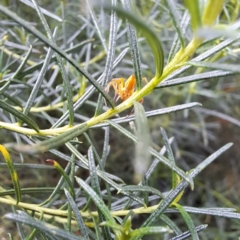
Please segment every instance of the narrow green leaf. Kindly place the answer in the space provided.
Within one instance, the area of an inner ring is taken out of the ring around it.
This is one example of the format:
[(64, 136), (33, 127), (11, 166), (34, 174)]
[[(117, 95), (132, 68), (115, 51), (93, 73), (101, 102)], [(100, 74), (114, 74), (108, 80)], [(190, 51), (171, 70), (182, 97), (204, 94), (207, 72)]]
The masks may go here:
[[(77, 182), (84, 190), (89, 196), (93, 201), (104, 216), (107, 222), (109, 222), (116, 223), (109, 210), (106, 206), (102, 199), (100, 198), (99, 197), (97, 193), (88, 185), (81, 179), (77, 177), (75, 177), (75, 178)], [(119, 231), (115, 230), (114, 231), (117, 237), (119, 237), (121, 233)]]
[(7, 233), (9, 237), (10, 240), (14, 240), (11, 234), (9, 233)]
[[(46, 187), (40, 188), (42, 187), (37, 187), (35, 188), (21, 188), (21, 195), (26, 194), (47, 194), (52, 192), (55, 188), (51, 187)], [(5, 190), (0, 192), (0, 196), (14, 195), (15, 194), (15, 190)], [(58, 190), (57, 193), (62, 193), (62, 190)]]
[[(45, 201), (38, 205), (47, 207), (49, 207), (47, 206), (51, 204), (51, 200), (53, 200), (56, 195), (60, 190), (61, 192), (61, 189), (63, 185), (66, 181), (63, 176), (61, 176), (57, 184), (51, 193), (51, 194)], [(68, 173), (70, 168), (71, 168), (72, 163), (70, 162), (69, 161), (67, 165), (64, 170), (64, 172), (67, 174)], [(55, 167), (54, 169), (56, 169)], [(59, 158), (59, 155), (58, 156)]]
[(160, 198), (164, 198), (163, 194), (158, 190), (149, 186), (139, 185), (140, 186), (136, 185), (126, 185), (128, 186), (124, 186), (123, 185), (122, 190), (126, 191), (137, 192), (148, 192), (156, 195), (162, 197)]
[[(202, 15), (202, 19), (203, 25), (205, 25), (210, 26), (214, 24), (217, 18), (223, 9), (224, 3), (225, 5), (225, 0), (208, 0), (203, 13)], [(192, 0), (188, 0), (190, 1)], [(193, 0), (192, 2), (194, 2)]]
[(75, 198), (75, 192), (73, 184), (70, 179), (69, 177), (64, 170), (56, 161), (51, 159), (47, 159), (46, 162), (48, 162), (56, 168), (63, 177), (69, 186), (71, 194), (73, 198), (74, 200)]
[(84, 190), (90, 197), (105, 217), (107, 221), (115, 223), (115, 221), (110, 212), (103, 201), (94, 190), (81, 179), (75, 176), (75, 178), (80, 187), (82, 187)]
[(165, 130), (161, 127), (160, 129), (162, 137), (164, 141), (164, 145), (165, 145), (167, 151), (168, 159), (174, 162), (175, 162), (175, 160), (172, 150), (171, 146), (170, 146), (168, 137)]
[(203, 108), (203, 109), (200, 110), (199, 108), (199, 112), (206, 115), (215, 116), (222, 119), (226, 120), (240, 127), (240, 122), (239, 120), (228, 115), (217, 111)]
[(199, 4), (198, 0), (184, 0), (185, 7), (187, 8), (190, 14), (191, 18), (191, 26), (194, 32), (199, 28), (202, 26), (202, 22), (201, 15), (200, 11)]
[[(74, 111), (75, 111), (81, 107), (95, 91), (95, 90), (94, 86), (89, 86), (91, 87), (87, 88), (83, 96), (75, 103), (74, 104)], [(115, 60), (113, 65), (113, 69), (117, 68), (116, 67), (126, 54), (128, 52), (128, 48), (127, 48), (123, 50)], [(62, 116), (61, 118), (57, 120), (57, 122), (51, 127), (54, 128), (55, 128), (59, 126), (65, 122), (68, 116), (68, 111), (66, 111)], [(98, 82), (101, 83), (103, 79), (103, 75), (102, 75), (98, 78)]]
[[(169, 143), (168, 137), (164, 129), (162, 128), (160, 128), (162, 137), (164, 141), (164, 144), (167, 150), (168, 159), (175, 163), (175, 159), (173, 154), (172, 149)], [(173, 170), (172, 173), (172, 189), (173, 189), (178, 185), (181, 180), (181, 179)]]
[(50, 240), (59, 240), (57, 238), (52, 235), (49, 234), (49, 233), (41, 231), (39, 231), (41, 238), (43, 238), (45, 240), (45, 239)]
[(108, 9), (113, 9), (117, 13), (119, 17), (123, 19), (125, 18), (135, 27), (140, 30), (145, 37), (151, 48), (152, 52), (154, 56), (156, 71), (155, 77), (158, 79), (162, 75), (164, 64), (164, 55), (161, 43), (158, 37), (153, 29), (143, 20), (141, 20), (139, 16), (134, 16), (137, 15), (132, 12), (127, 11), (121, 8), (115, 7), (105, 7)]
[(72, 209), (74, 213), (76, 221), (77, 221), (78, 225), (80, 231), (82, 236), (86, 239), (90, 239), (85, 225), (84, 222), (84, 221), (80, 213), (76, 203), (69, 192), (65, 189), (64, 190), (65, 194)]
[[(208, 50), (191, 60), (194, 62), (197, 62), (202, 61), (217, 53), (222, 50), (227, 48), (230, 45), (234, 43), (240, 39), (240, 33), (237, 38), (224, 40), (224, 41)], [(192, 66), (188, 65), (190, 66), (185, 66), (175, 71), (166, 78), (165, 79), (164, 81), (168, 81), (171, 79), (172, 79), (191, 68)], [(235, 29), (234, 27), (233, 29)]]
[[(187, 232), (185, 232), (181, 234), (180, 234), (177, 236), (173, 238), (170, 239), (172, 240), (180, 240), (189, 239), (190, 236), (191, 238), (191, 234), (188, 230)], [(195, 228), (196, 233), (197, 232), (203, 231), (203, 230), (207, 228), (208, 225), (201, 225)]]
[(110, 222), (103, 222), (98, 225), (100, 226), (107, 226), (113, 229), (115, 229), (119, 231), (123, 231), (123, 227), (120, 225), (116, 223)]
[[(58, 21), (59, 22), (63, 22), (63, 19), (49, 11), (41, 7), (41, 9), (40, 7), (42, 13), (47, 16), (53, 19)], [(27, 0), (23, 1), (25, 0), (20, 0), (20, 1), (28, 6), (29, 6), (34, 9), (35, 9), (35, 7), (31, 1), (25, 1)]]
[(178, 235), (182, 233), (182, 232), (174, 221), (173, 219), (173, 221), (168, 217), (166, 215), (162, 214), (160, 218), (161, 218), (161, 220), (167, 224), (172, 231)]
[(4, 103), (1, 99), (0, 102), (0, 108), (1, 108), (15, 116), (15, 117), (19, 119), (25, 123), (30, 127), (36, 131), (37, 132), (39, 132), (39, 128), (37, 124), (27, 116), (13, 108), (13, 107), (5, 102)]
[(182, 29), (179, 24), (179, 22), (180, 18), (178, 12), (176, 11), (178, 11), (176, 7), (176, 3), (171, 0), (165, 0), (165, 4), (166, 4), (169, 11), (171, 17), (173, 21), (173, 23), (176, 29), (178, 36), (179, 39), (181, 44), (182, 49), (186, 48), (185, 47), (185, 40), (184, 35), (182, 31)]
[[(116, 181), (122, 184), (122, 183), (124, 184), (123, 180), (115, 176), (105, 172), (101, 171), (98, 168), (97, 170), (98, 176), (100, 177), (107, 183), (111, 186), (118, 191), (121, 190), (121, 186), (118, 184), (113, 181)], [(69, 143), (67, 143), (66, 146), (75, 154), (77, 158), (81, 160), (85, 167), (89, 168), (88, 164), (88, 160), (82, 155)], [(130, 198), (139, 203), (139, 204), (144, 206), (144, 202), (141, 199), (134, 196), (132, 196), (132, 194), (127, 193), (129, 192), (122, 191), (121, 193), (129, 198)], [(81, 166), (83, 165), (78, 164)], [(77, 162), (76, 163), (77, 165)]]
[[(103, 169), (101, 159), (97, 151), (95, 146), (94, 145), (92, 141), (86, 132), (85, 131), (84, 136), (89, 144), (90, 144), (90, 147), (88, 151), (88, 157), (92, 157), (92, 159), (90, 160), (89, 158), (89, 162), (95, 158), (93, 157), (96, 157), (96, 160), (99, 165), (99, 167), (102, 171)], [(93, 161), (94, 166), (95, 166), (95, 162)]]
[[(96, 192), (100, 199), (102, 199), (102, 194), (100, 188), (100, 186), (97, 174), (94, 157), (93, 151), (93, 147), (91, 145), (88, 151), (89, 167), (90, 176), (91, 180), (91, 184), (94, 191)], [(105, 227), (103, 227), (103, 235), (104, 239), (109, 240), (111, 240), (111, 236), (110, 233), (109, 228)], [(98, 209), (99, 217), (100, 222), (104, 222), (105, 221), (105, 217), (104, 216), (100, 210), (101, 209)]]
[[(53, 169), (51, 170), (55, 169), (51, 166), (49, 166), (41, 164), (36, 164), (20, 163), (15, 163), (14, 165), (17, 170), (17, 168), (21, 169), (22, 168), (26, 170), (27, 169), (43, 169), (50, 170)], [(7, 164), (5, 163), (0, 163), (0, 168), (7, 168)]]
[[(25, 239), (25, 231), (23, 230), (25, 230), (22, 224), (19, 224), (21, 223), (16, 222), (16, 226), (17, 228), (18, 234), (21, 240), (24, 239)], [(12, 213), (16, 214), (18, 212), (16, 210), (17, 206), (15, 207), (16, 206), (11, 206)]]
[[(45, 61), (40, 72), (39, 73), (36, 82), (35, 82), (32, 90), (25, 106), (23, 112), (23, 114), (27, 116), (30, 110), (34, 103), (35, 99), (36, 98), (40, 88), (42, 84), (46, 73), (49, 67), (50, 60), (53, 53), (53, 50), (50, 48), (49, 48), (46, 56)], [(54, 34), (55, 36), (56, 34), (56, 29)]]
[(53, 236), (59, 237), (64, 239), (67, 240), (84, 240), (84, 238), (82, 237), (77, 236), (69, 232), (58, 228), (50, 224), (42, 222), (33, 218), (29, 216), (19, 214), (15, 214), (9, 213), (5, 215), (6, 220), (7, 219), (15, 222), (19, 222), (23, 224), (28, 225), (39, 230), (40, 231), (45, 232)]
[[(72, 90), (70, 82), (68, 78), (67, 72), (66, 72), (63, 61), (59, 54), (55, 54), (57, 59), (57, 60), (60, 70), (64, 84), (64, 89), (66, 92), (67, 98), (67, 102), (69, 113), (69, 125), (72, 126), (74, 121), (73, 100), (72, 102)], [(32, 0), (34, 6), (42, 23), (50, 41), (54, 44), (56, 44), (55, 41), (54, 35), (56, 35), (56, 33), (52, 33), (44, 16), (42, 13), (41, 9), (38, 5), (36, 1), (37, 0)], [(50, 58), (49, 61), (50, 63)]]
[(109, 140), (110, 132), (109, 127), (107, 127), (105, 128), (104, 141), (102, 155), (101, 160), (102, 158), (102, 165), (103, 169), (105, 168), (107, 157), (109, 153)]
[[(184, 208), (188, 213), (201, 214), (214, 216), (228, 218), (236, 219), (240, 219), (240, 213), (236, 213), (236, 209), (231, 209), (233, 208), (228, 209), (224, 208), (196, 208), (192, 207), (184, 206)], [(172, 211), (166, 210), (170, 213), (175, 212), (176, 214), (176, 211)]]
[[(158, 152), (154, 150), (154, 149), (150, 147), (150, 153), (154, 156), (159, 159), (159, 161), (166, 165), (172, 170), (174, 171), (184, 179), (188, 182), (189, 182), (192, 187), (193, 185), (193, 181), (191, 177), (190, 177), (185, 173), (173, 163), (163, 156), (159, 154), (158, 153)], [(132, 134), (124, 128), (110, 120), (107, 121), (107, 122), (122, 133), (129, 138), (135, 142), (137, 142), (137, 138)]]
[[(142, 77), (141, 64), (141, 60), (139, 51), (138, 46), (138, 42), (136, 32), (133, 26), (127, 22), (127, 26), (128, 36), (129, 45), (131, 52), (132, 62), (133, 60), (134, 75), (136, 79), (136, 86), (137, 90), (140, 90), (142, 85)], [(123, 6), (126, 10), (130, 12), (132, 10), (131, 7), (129, 0), (121, 0)]]
[[(145, 187), (149, 187), (148, 184), (147, 172), (146, 172), (142, 180), (138, 185), (141, 186), (141, 185)], [(143, 197), (145, 205), (148, 206), (149, 204), (148, 205), (149, 201), (149, 193), (146, 191), (143, 192)]]
[(184, 64), (198, 67), (200, 67), (214, 69), (225, 71), (231, 72), (234, 73), (240, 73), (240, 70), (239, 65), (229, 64), (216, 63), (206, 62), (199, 62), (189, 61)]
[(134, 230), (130, 233), (130, 238), (132, 238), (140, 235), (141, 236), (149, 235), (153, 234), (166, 233), (172, 233), (172, 231), (167, 227), (156, 227), (152, 226), (154, 227), (149, 227), (141, 228)]
[(125, 230), (129, 230), (130, 232), (132, 225), (132, 220), (134, 216), (134, 213), (131, 209), (126, 216), (125, 214), (123, 221), (122, 219), (122, 221), (121, 225), (123, 226)]
[(215, 152), (207, 158), (202, 162), (195, 168), (191, 171), (190, 170), (190, 175), (193, 177), (195, 177), (205, 168), (211, 163), (220, 155), (227, 150), (233, 145), (233, 143), (229, 143), (225, 145), (217, 151)]
[(114, 108), (114, 104), (110, 96), (105, 92), (103, 88), (89, 73), (79, 66), (79, 65), (74, 59), (70, 57), (62, 50), (52, 42), (51, 42), (39, 31), (35, 28), (33, 27), (27, 22), (5, 7), (0, 5), (0, 12), (9, 17), (18, 23), (38, 38), (64, 58), (74, 67), (86, 77), (92, 84), (103, 96), (106, 100), (111, 106), (113, 108)]
[(0, 94), (2, 94), (7, 88), (11, 83), (13, 79), (14, 79), (20, 74), (26, 63), (31, 54), (32, 50), (32, 46), (30, 45), (29, 49), (26, 55), (21, 63), (17, 69), (4, 85), (4, 86), (0, 88)]
[(99, 196), (101, 199), (101, 192), (99, 183), (97, 174), (96, 169), (94, 157), (93, 152), (92, 146), (91, 145), (88, 151), (89, 166), (89, 170), (91, 181), (91, 185), (93, 189)]
[(94, 229), (96, 236), (96, 240), (102, 240), (101, 235), (101, 233), (99, 225), (95, 217), (92, 217), (92, 220), (94, 224)]
[[(19, 77), (25, 76), (35, 71), (36, 70), (37, 70), (42, 67), (43, 63), (44, 65), (45, 60), (41, 61), (37, 63), (33, 66), (29, 67), (23, 71), (18, 74)], [(88, 39), (86, 40), (81, 42), (75, 45), (74, 46), (67, 49), (65, 51), (66, 54), (71, 53), (77, 50), (78, 50), (82, 45), (87, 44), (93, 41), (93, 39)], [(56, 55), (52, 56), (51, 61), (52, 63), (55, 59), (56, 61), (56, 56), (54, 56)]]
[(23, 109), (22, 104), (22, 102), (14, 96), (8, 95), (10, 94), (2, 93), (1, 95), (14, 105), (17, 106), (21, 109)]
[[(167, 63), (169, 63), (180, 49), (181, 46), (180, 43), (179, 37), (177, 33), (176, 33), (172, 43), (168, 58)], [(185, 10), (184, 14), (183, 14), (180, 26), (181, 30), (183, 35), (186, 35), (186, 32), (189, 25), (190, 17), (187, 10)]]
[[(40, 143), (34, 145), (28, 148), (22, 150), (26, 151), (35, 153), (38, 152), (43, 152), (56, 148), (80, 135), (81, 134), (86, 131), (87, 131), (88, 127), (89, 126), (85, 123), (82, 124), (76, 127), (74, 127), (64, 133), (63, 133), (56, 137), (53, 137)], [(21, 152), (21, 149), (19, 149), (20, 150)]]
[(94, 25), (96, 29), (96, 31), (98, 35), (102, 45), (106, 53), (107, 52), (108, 52), (107, 46), (106, 45), (106, 41), (101, 31), (98, 23), (97, 18), (94, 12), (93, 11), (92, 7), (90, 3), (92, 2), (88, 0), (86, 0), (86, 2), (88, 7), (87, 11), (88, 10), (90, 14), (93, 21)]
[(228, 71), (223, 71), (215, 70), (217, 71), (212, 71), (198, 74), (190, 75), (192, 76), (187, 76), (170, 80), (169, 81), (165, 81), (161, 83), (155, 88), (162, 88), (174, 86), (184, 84), (193, 82), (198, 81), (206, 80), (210, 80), (213, 78), (217, 78), (226, 76), (233, 75), (233, 73)]
[[(116, 13), (113, 11), (111, 11), (110, 27), (109, 34), (109, 45), (108, 52), (106, 48), (107, 56), (103, 77), (102, 86), (106, 86), (109, 81), (110, 81), (112, 77), (113, 65), (114, 61), (116, 44), (117, 32), (117, 20)], [(97, 116), (102, 112), (103, 108), (103, 100), (101, 95), (99, 95), (98, 100), (98, 104), (95, 112), (95, 116)], [(116, 6), (116, 0), (112, 0), (112, 5), (115, 6)]]
[(137, 133), (137, 137), (136, 150), (134, 161), (134, 179), (135, 183), (137, 183), (142, 180), (143, 177), (149, 166), (150, 162), (150, 155), (149, 151), (150, 147), (150, 136), (148, 122), (143, 105), (137, 102), (134, 102), (135, 121), (136, 123)]
[[(154, 224), (154, 222), (158, 220), (167, 208), (174, 200), (179, 194), (182, 191), (188, 186), (188, 183), (184, 180), (182, 181), (181, 181), (179, 185), (168, 194), (164, 200), (160, 203), (158, 208), (154, 211), (142, 225), (141, 227), (145, 227)], [(190, 172), (189, 175), (192, 178), (196, 177), (202, 170), (212, 162), (220, 155), (232, 146), (231, 142), (230, 144), (227, 144), (211, 155)], [(135, 238), (137, 239), (135, 240), (139, 239), (141, 238)]]
[[(37, 229), (35, 227), (30, 234), (29, 234), (27, 238), (23, 239), (26, 240), (30, 240), (34, 239), (34, 238), (37, 233)], [(43, 219), (43, 212), (42, 212), (39, 219), (41, 222)], [(26, 215), (27, 217), (27, 214)]]
[[(161, 115), (166, 114), (177, 111), (179, 111), (190, 108), (198, 106), (201, 106), (201, 104), (196, 102), (192, 102), (194, 103), (190, 103), (178, 105), (161, 109), (154, 110), (146, 112), (145, 113), (147, 118), (148, 118)], [(123, 117), (111, 120), (112, 122), (122, 124), (120, 123), (125, 123), (130, 122), (134, 120), (135, 120), (135, 115), (131, 115), (126, 118), (127, 117)], [(93, 126), (90, 128), (96, 128), (109, 126), (110, 124), (106, 121), (105, 123), (101, 123)]]
[(193, 221), (189, 215), (185, 210), (180, 204), (175, 203), (174, 206), (178, 209), (186, 223), (191, 234), (192, 239), (195, 240), (199, 240), (199, 238), (196, 230)]
[(6, 162), (10, 173), (14, 188), (16, 197), (16, 204), (18, 204), (20, 202), (21, 198), (21, 193), (19, 179), (16, 170), (15, 170), (13, 162), (10, 155), (6, 149), (3, 145), (0, 145), (0, 152), (2, 153), (3, 157)]
[[(151, 165), (148, 169), (145, 175), (146, 180), (148, 180), (151, 176), (151, 175), (156, 168), (159, 162), (160, 162), (159, 159), (155, 158)], [(160, 155), (164, 155), (166, 151), (166, 147), (164, 145), (159, 153)], [(169, 139), (169, 140), (170, 145), (173, 141), (174, 140), (173, 137)]]

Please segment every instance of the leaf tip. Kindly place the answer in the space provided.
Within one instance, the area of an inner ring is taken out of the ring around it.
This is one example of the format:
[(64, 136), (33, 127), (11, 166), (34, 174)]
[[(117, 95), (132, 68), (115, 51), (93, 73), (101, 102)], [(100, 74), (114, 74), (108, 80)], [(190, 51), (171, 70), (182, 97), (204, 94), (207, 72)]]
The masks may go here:
[(53, 166), (57, 165), (56, 164), (56, 161), (52, 159), (48, 159), (45, 161)]

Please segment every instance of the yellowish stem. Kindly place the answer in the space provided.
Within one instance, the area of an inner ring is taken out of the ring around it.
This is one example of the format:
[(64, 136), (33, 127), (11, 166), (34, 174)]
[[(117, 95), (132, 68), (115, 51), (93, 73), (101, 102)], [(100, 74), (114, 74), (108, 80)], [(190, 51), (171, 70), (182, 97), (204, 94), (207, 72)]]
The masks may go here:
[[(27, 210), (30, 210), (41, 213), (48, 214), (53, 216), (66, 217), (68, 216), (68, 210), (64, 210), (52, 209), (38, 206), (38, 205), (21, 202), (19, 202), (17, 206), (20, 208), (23, 208)], [(146, 207), (142, 207), (130, 210), (124, 210), (116, 211), (112, 211), (111, 214), (113, 217), (118, 216), (123, 216), (127, 215), (130, 211), (133, 211), (134, 214), (142, 214), (151, 213), (160, 205), (154, 205), (156, 206)], [(0, 202), (6, 204), (16, 206), (16, 201), (13, 199), (9, 199), (1, 197), (0, 198)], [(83, 218), (84, 217), (89, 217), (93, 216), (97, 217), (98, 216), (98, 212), (97, 211), (94, 211), (90, 212), (80, 212)]]

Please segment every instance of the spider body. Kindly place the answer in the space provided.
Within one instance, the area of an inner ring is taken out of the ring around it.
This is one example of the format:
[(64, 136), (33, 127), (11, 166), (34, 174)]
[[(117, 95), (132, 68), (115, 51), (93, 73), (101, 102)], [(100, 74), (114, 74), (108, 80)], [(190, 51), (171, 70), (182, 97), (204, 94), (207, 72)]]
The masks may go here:
[[(110, 87), (113, 87), (115, 94), (114, 98), (117, 102), (120, 98), (123, 102), (124, 101), (127, 99), (134, 93), (136, 84), (136, 79), (134, 75), (132, 75), (125, 81), (124, 81), (125, 79), (124, 78), (120, 78), (112, 79), (113, 80), (109, 82), (106, 88), (105, 87), (106, 92), (109, 92)], [(141, 79), (146, 82), (144, 83), (148, 83), (148, 82), (146, 78)], [(143, 103), (143, 98), (138, 101), (141, 103)]]
[(114, 99), (116, 99), (116, 101), (120, 99), (123, 101), (124, 101), (130, 97), (133, 93), (135, 89), (136, 81), (135, 77), (136, 76), (132, 75), (125, 81), (127, 82), (123, 81), (126, 79), (122, 78), (118, 78), (114, 79), (110, 82), (108, 84), (106, 88), (105, 89), (108, 93), (111, 86), (114, 89), (115, 93)]

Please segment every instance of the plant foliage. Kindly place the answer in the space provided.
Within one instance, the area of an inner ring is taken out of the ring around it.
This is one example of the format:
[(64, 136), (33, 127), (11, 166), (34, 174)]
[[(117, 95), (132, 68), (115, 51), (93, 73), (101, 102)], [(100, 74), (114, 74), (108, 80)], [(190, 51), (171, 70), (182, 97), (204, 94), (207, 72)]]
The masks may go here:
[[(205, 116), (214, 116), (240, 126), (240, 122), (228, 114), (227, 100), (223, 103), (225, 112), (218, 112), (219, 106), (209, 109), (203, 96), (218, 99), (224, 94), (227, 98), (238, 99), (234, 94), (221, 92), (218, 85), (229, 76), (237, 76), (240, 72), (236, 59), (239, 52), (239, 1), (207, 0), (187, 1), (132, 1), (126, 0), (96, 1), (49, 1), (21, 0), (19, 5), (4, 0), (0, 5), (0, 150), (5, 161), (0, 166), (6, 173), (6, 180), (11, 176), (11, 181), (1, 182), (0, 202), (6, 206), (12, 206), (12, 212), (7, 212), (4, 218), (17, 224), (16, 235), (23, 239), (101, 239), (136, 240), (148, 236), (166, 239), (210, 239), (206, 224), (198, 219), (196, 215), (203, 215), (240, 220), (240, 215), (220, 192), (210, 192), (229, 207), (200, 207), (188, 200), (188, 186), (193, 192), (202, 182), (195, 179), (200, 173), (231, 147), (232, 143), (224, 142), (223, 146), (213, 150), (208, 142), (215, 138)], [(111, 148), (116, 149), (116, 154), (120, 154), (122, 163), (126, 155), (130, 159), (127, 166), (134, 165), (129, 181), (117, 174), (119, 164)], [(179, 160), (179, 154), (189, 148), (193, 166)], [(130, 82), (109, 81), (116, 76), (127, 78), (132, 74), (136, 75)], [(52, 166), (36, 163), (39, 158), (46, 160), (46, 154), (57, 160), (47, 160)], [(121, 149), (121, 143), (129, 141), (136, 150)], [(122, 102), (115, 101), (120, 93), (129, 94)], [(154, 131), (150, 121), (162, 127)], [(57, 174), (52, 184), (49, 172)], [(164, 176), (164, 189), (158, 182)], [(37, 177), (35, 181), (30, 181), (30, 173)], [(113, 92), (106, 90), (110, 82)], [(143, 85), (143, 76), (149, 80)], [(227, 88), (232, 89), (235, 85), (231, 83)], [(146, 216), (139, 220), (136, 216)], [(169, 120), (164, 125), (164, 118)], [(23, 169), (27, 175), (21, 174)]]

